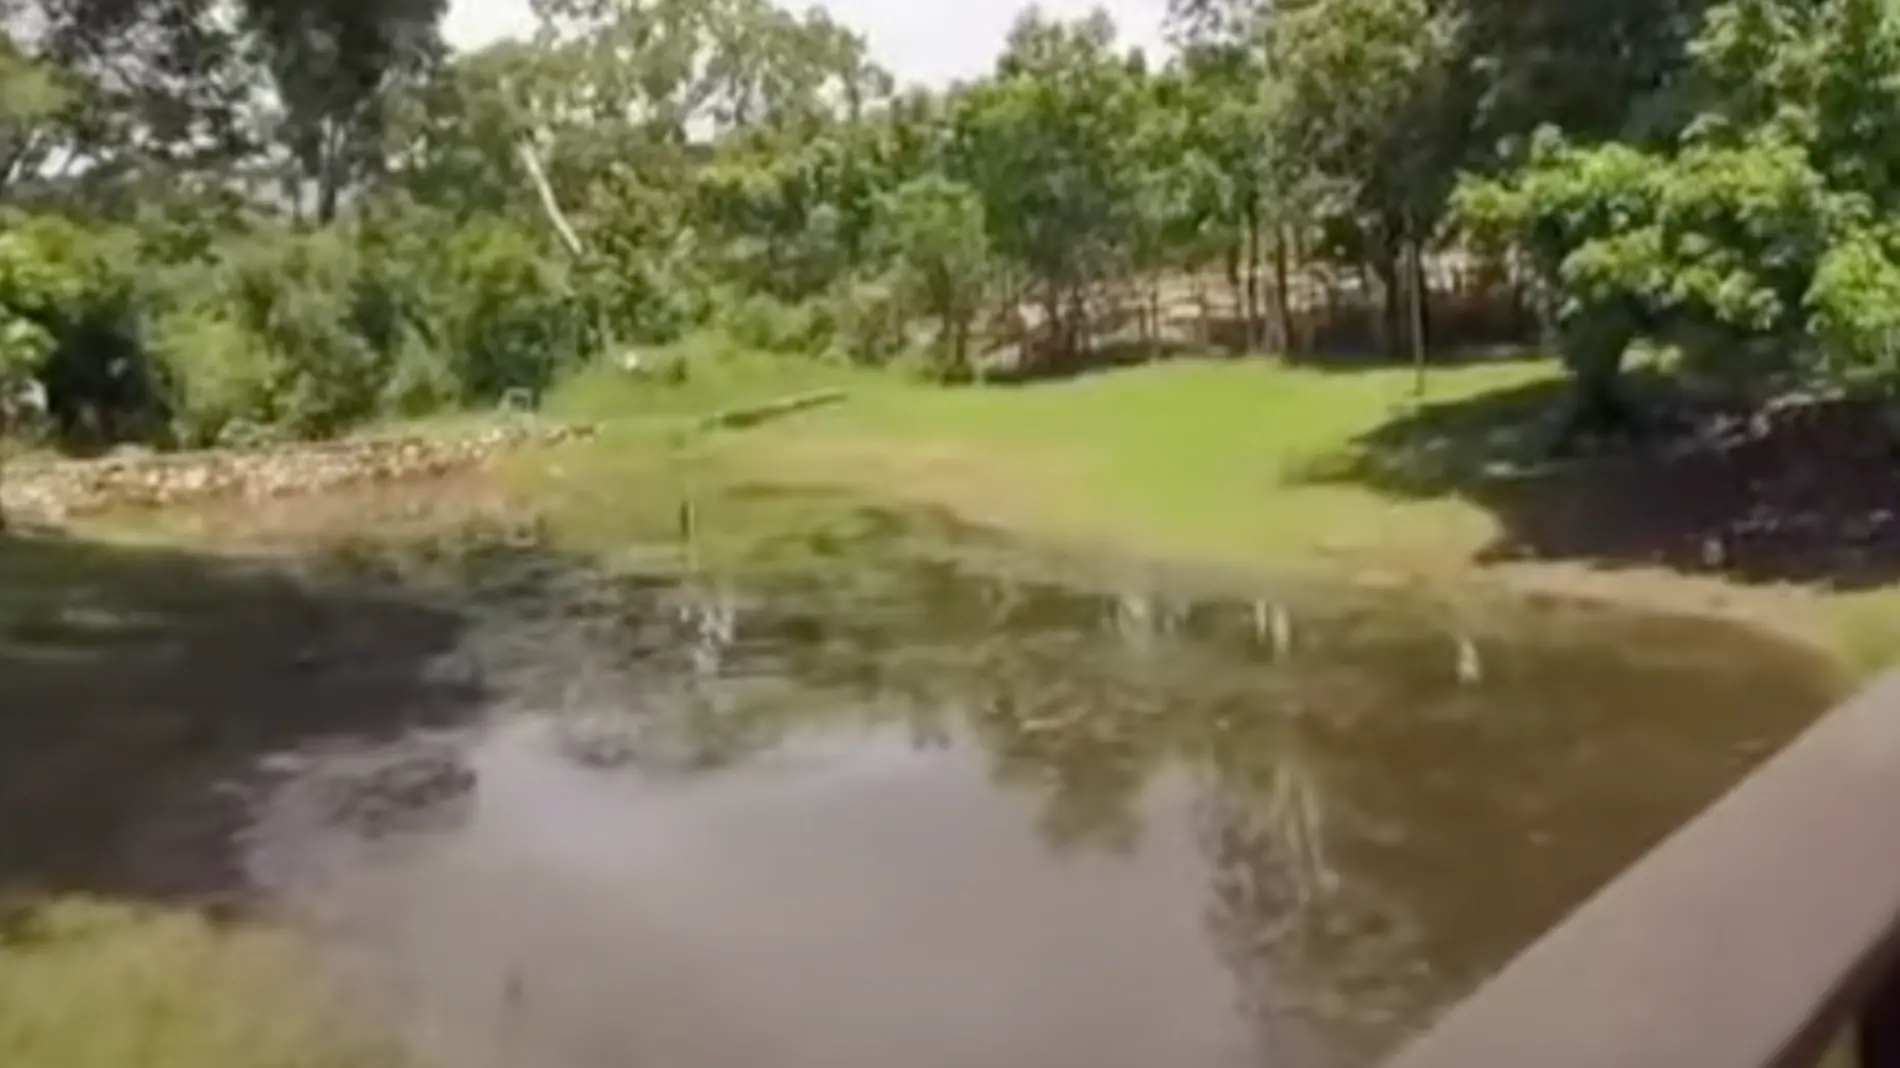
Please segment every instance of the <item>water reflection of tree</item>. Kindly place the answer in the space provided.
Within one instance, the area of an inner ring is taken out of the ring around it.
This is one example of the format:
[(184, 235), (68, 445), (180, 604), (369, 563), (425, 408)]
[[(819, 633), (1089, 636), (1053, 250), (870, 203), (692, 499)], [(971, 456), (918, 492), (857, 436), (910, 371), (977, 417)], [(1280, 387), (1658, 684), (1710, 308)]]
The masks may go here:
[[(474, 610), (494, 615), (489, 645), (475, 654), (487, 672), (502, 674), (523, 707), (568, 712), (577, 726), (575, 754), (697, 771), (745, 760), (802, 731), (903, 726), (920, 745), (967, 737), (985, 754), (996, 783), (1035, 798), (1042, 832), (1056, 848), (1126, 850), (1139, 844), (1144, 796), (1170, 770), (1194, 782), (1196, 831), (1211, 867), (1208, 933), (1236, 976), (1243, 1008), (1276, 1043), (1307, 1024), (1356, 1036), (1405, 1011), (1390, 989), (1412, 959), (1396, 911), (1370, 897), (1373, 880), (1339, 871), (1352, 857), (1334, 846), (1354, 827), (1319, 727), (1394, 695), (1365, 689), (1365, 672), (1316, 655), (1281, 656), (1257, 605), (1180, 605), (1141, 589), (1114, 595), (984, 578), (946, 562), (894, 564), (736, 587), (704, 574), (684, 583), (585, 566), (549, 553), (515, 529), (467, 528), (403, 557), (399, 567), (432, 570), (442, 585), (478, 591)], [(1318, 703), (1327, 718), (1301, 714)]]
[(1322, 1056), (1369, 1057), (1429, 1006), (1432, 992), (1413, 918), (1375, 876), (1341, 870), (1355, 861), (1352, 839), (1374, 822), (1350, 808), (1352, 791), (1331, 736), (1401, 703), (1390, 681), (1381, 684), (1354, 661), (1288, 657), (1282, 628), (1257, 623), (1272, 608), (1170, 605), (1140, 593), (1105, 598), (1048, 589), (985, 600), (993, 612), (986, 624), (961, 634), (938, 655), (902, 661), (906, 684), (928, 692), (928, 678), (960, 687), (971, 711), (964, 726), (988, 755), (998, 783), (1038, 796), (1045, 836), (1058, 848), (1130, 848), (1138, 841), (1143, 799), (1153, 783), (1170, 772), (1193, 782), (1195, 828), (1211, 868), (1208, 933), (1235, 976), (1242, 1010), (1285, 1063), (1320, 1064)]
[[(580, 711), (635, 730), (630, 749), (660, 750), (690, 770), (742, 761), (804, 731), (906, 731), (921, 746), (964, 740), (982, 753), (996, 782), (1033, 800), (1050, 843), (1062, 849), (1126, 849), (1138, 844), (1150, 785), (1169, 776), (1195, 790), (1194, 826), (1211, 869), (1207, 929), (1236, 976), (1245, 1010), (1277, 1044), (1305, 1031), (1322, 1037), (1318, 1048), (1360, 1062), (1406, 1024), (1479, 977), (1734, 774), (1720, 747), (1736, 735), (1733, 708), (1798, 710), (1780, 661), (1752, 657), (1711, 679), (1707, 668), (1630, 675), (1626, 642), (1591, 644), (1569, 636), (1542, 675), (1496, 663), (1479, 685), (1460, 685), (1452, 639), (1394, 614), (1327, 619), (1270, 605), (1170, 601), (1144, 590), (1109, 596), (1049, 584), (999, 581), (950, 562), (889, 559), (736, 584), (621, 573), (476, 534), (437, 551), (445, 585), (471, 584), (499, 622), (475, 660), (526, 709)], [(1526, 845), (1550, 829), (1566, 836), (1561, 852)], [(1573, 699), (1551, 683), (1589, 679), (1589, 693)], [(1312, 1049), (1277, 1060), (1324, 1064)]]
[(1296, 754), (1285, 758), (1272, 796), (1266, 800), (1234, 792), (1226, 783), (1212, 782), (1194, 807), (1197, 830), (1212, 870), (1207, 918), (1211, 939), (1235, 976), (1241, 1009), (1259, 1028), (1277, 1063), (1309, 1065), (1368, 1063), (1382, 1052), (1430, 1003), (1429, 976), (1407, 915), (1373, 883), (1342, 875), (1328, 857), (1324, 791), (1309, 779)]

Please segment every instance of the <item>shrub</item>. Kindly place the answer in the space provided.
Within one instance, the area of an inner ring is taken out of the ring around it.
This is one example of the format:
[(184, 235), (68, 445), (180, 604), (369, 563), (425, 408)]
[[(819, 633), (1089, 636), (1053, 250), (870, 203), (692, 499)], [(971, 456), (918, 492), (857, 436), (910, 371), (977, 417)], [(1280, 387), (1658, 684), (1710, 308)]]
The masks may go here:
[(845, 357), (857, 363), (882, 365), (904, 352), (909, 344), (909, 321), (896, 288), (884, 280), (850, 280), (840, 285), (828, 299), (827, 314), (832, 323), (835, 345)]
[(744, 347), (771, 353), (814, 353), (829, 349), (834, 335), (833, 324), (817, 302), (793, 305), (764, 294), (752, 294), (732, 300), (720, 317), (720, 327), (733, 341)]
[(152, 338), (154, 353), (170, 373), (174, 431), (180, 443), (193, 448), (227, 443), (233, 428), (251, 425), (271, 408), (269, 371), (253, 338), (237, 323), (198, 306), (163, 317), (155, 326)]
[(492, 401), (518, 388), (538, 395), (561, 369), (579, 362), (588, 345), (584, 305), (576, 297), (565, 264), (547, 255), (543, 242), (532, 233), (504, 220), (481, 220), (459, 229), (448, 243), (431, 334), (448, 355), (448, 365), (465, 399)]

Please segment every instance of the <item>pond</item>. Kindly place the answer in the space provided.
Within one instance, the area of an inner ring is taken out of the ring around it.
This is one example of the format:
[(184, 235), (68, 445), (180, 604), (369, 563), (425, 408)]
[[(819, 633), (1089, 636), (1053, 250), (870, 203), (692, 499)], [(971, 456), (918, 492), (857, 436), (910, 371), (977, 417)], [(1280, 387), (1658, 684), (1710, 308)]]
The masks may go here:
[[(838, 538), (778, 568), (659, 567), (668, 547), (630, 543), (615, 557), (558, 550), (541, 522), (491, 522), (362, 538), (324, 555), (316, 573), (327, 586), (411, 599), (455, 621), (417, 671), (458, 697), (360, 685), (384, 657), (373, 613), (338, 615), (339, 647), (300, 652), (275, 701), (337, 703), (335, 721), (247, 738), (191, 789), (240, 800), (231, 863), (247, 899), (313, 939), (353, 1008), (447, 1068), (664, 1065), (668, 1068), (1111, 1068), (1369, 1065), (1809, 723), (1834, 694), (1833, 680), (1808, 654), (1719, 623), (1637, 615), (1547, 598), (1453, 613), (1387, 591), (1293, 589), (1164, 568), (1049, 568), (993, 537), (903, 517), (865, 512)], [(141, 828), (110, 847), (176, 840)]]

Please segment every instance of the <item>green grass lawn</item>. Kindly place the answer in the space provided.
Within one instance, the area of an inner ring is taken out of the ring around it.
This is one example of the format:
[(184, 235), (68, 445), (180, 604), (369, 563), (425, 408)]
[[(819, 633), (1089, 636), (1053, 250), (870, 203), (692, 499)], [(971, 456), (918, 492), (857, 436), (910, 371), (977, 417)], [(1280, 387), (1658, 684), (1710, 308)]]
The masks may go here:
[[(603, 443), (624, 482), (747, 480), (832, 487), (880, 499), (946, 508), (964, 518), (1065, 543), (1252, 566), (1327, 570), (1455, 594), (1499, 581), (1665, 609), (1737, 616), (1816, 640), (1857, 671), (1886, 664), (1900, 647), (1900, 597), (1890, 585), (1845, 593), (1767, 584), (1750, 585), (1639, 559), (1556, 559), (1483, 568), (1473, 563), (1515, 517), (1500, 510), (1498, 465), (1526, 461), (1533, 424), (1544, 424), (1562, 384), (1552, 361), (1497, 361), (1431, 369), (1422, 405), (1409, 367), (1318, 369), (1259, 359), (1181, 359), (1045, 384), (946, 387), (824, 363), (720, 351), (698, 359), (686, 385), (668, 385), (597, 371), (565, 384), (549, 398), (553, 415), (618, 421)], [(681, 433), (694, 416), (820, 387), (847, 388), (848, 401), (739, 432)]]
[[(949, 388), (793, 361), (742, 357), (679, 389), (591, 375), (556, 392), (551, 408), (560, 415), (582, 418), (688, 415), (823, 386), (842, 386), (852, 394), (846, 403), (703, 444), (706, 451), (763, 476), (887, 493), (1046, 533), (1256, 562), (1293, 552), (1364, 545), (1422, 549), (1426, 540), (1464, 544), (1484, 533), (1483, 514), (1452, 502), (1407, 506), (1408, 531), (1395, 531), (1388, 522), (1395, 502), (1364, 488), (1307, 484), (1300, 473), (1413, 403), (1409, 370), (1379, 370), (1336, 374), (1283, 368), (1263, 361), (1187, 360), (1049, 385)], [(1548, 366), (1501, 364), (1438, 373), (1430, 381), (1431, 400), (1453, 400), (1551, 378)]]

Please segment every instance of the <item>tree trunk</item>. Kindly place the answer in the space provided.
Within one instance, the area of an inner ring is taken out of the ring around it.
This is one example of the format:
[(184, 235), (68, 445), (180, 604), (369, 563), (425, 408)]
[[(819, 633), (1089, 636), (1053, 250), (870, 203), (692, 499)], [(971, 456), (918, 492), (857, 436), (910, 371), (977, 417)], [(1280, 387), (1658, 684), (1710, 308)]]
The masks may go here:
[(1071, 288), (1069, 324), (1070, 334), (1064, 348), (1075, 363), (1080, 364), (1093, 354), (1092, 324), (1087, 303), (1086, 285), (1078, 284)]
[(1278, 319), (1276, 346), (1283, 352), (1295, 348), (1293, 297), (1290, 285), (1290, 257), (1286, 224), (1282, 223), (1276, 226), (1274, 256), (1274, 286)]
[(1426, 387), (1425, 378), (1428, 342), (1427, 327), (1427, 300), (1426, 277), (1422, 262), (1423, 243), (1415, 238), (1406, 241), (1409, 256), (1407, 289), (1409, 297), (1407, 328), (1408, 345), (1415, 370), (1415, 393), (1422, 398)]
[(338, 212), (340, 191), (338, 183), (327, 167), (320, 183), (317, 210), (317, 222), (320, 227), (332, 224), (335, 220)]
[(947, 380), (961, 382), (969, 377), (969, 331), (971, 316), (967, 310), (952, 305), (943, 312), (941, 326), (941, 344), (948, 349), (948, 361), (940, 371)]
[(1199, 340), (1202, 345), (1209, 345), (1212, 341), (1212, 333), (1210, 325), (1212, 313), (1204, 279), (1200, 271), (1196, 270), (1191, 275), (1190, 287), (1191, 297), (1197, 308), (1199, 316), (1199, 326), (1198, 330)]
[(1046, 353), (1040, 353), (1038, 362), (1059, 362), (1067, 357), (1070, 347), (1069, 329), (1063, 309), (1063, 295), (1057, 283), (1050, 282), (1044, 302), (1048, 340)]
[(1370, 265), (1381, 286), (1381, 327), (1376, 346), (1389, 357), (1400, 357), (1403, 336), (1404, 308), (1401, 282), (1402, 271), (1396, 249), (1389, 242), (1382, 242), (1377, 251), (1377, 259)]
[(1261, 245), (1261, 228), (1257, 203), (1250, 203), (1246, 213), (1248, 251), (1247, 256), (1246, 300), (1246, 348), (1251, 351), (1259, 348), (1262, 340), (1261, 279), (1262, 250)]
[(1234, 321), (1243, 328), (1246, 314), (1246, 298), (1242, 273), (1242, 237), (1237, 234), (1227, 247), (1225, 266), (1232, 299)]
[(317, 221), (319, 226), (329, 226), (337, 218), (343, 181), (343, 156), (345, 139), (338, 124), (329, 124), (322, 132), (322, 144), (317, 175), (318, 183)]
[(574, 258), (579, 259), (586, 255), (586, 248), (560, 205), (532, 143), (524, 138), (516, 143), (517, 154), (535, 190), (544, 214), (563, 245)]
[(1151, 276), (1148, 282), (1148, 312), (1151, 326), (1150, 345), (1159, 345), (1161, 338), (1163, 307), (1160, 276)]
[(1559, 334), (1564, 361), (1572, 377), (1572, 398), (1553, 448), (1559, 454), (1572, 453), (1585, 437), (1618, 435), (1639, 436), (1645, 428), (1642, 414), (1622, 388), (1621, 373), (1628, 348), (1635, 336), (1635, 309), (1601, 311), (1582, 321), (1566, 324)]
[(302, 230), (306, 224), (307, 201), (303, 178), (305, 172), (299, 167), (293, 165), (286, 168), (279, 178), (278, 182), (281, 193), (291, 209), (291, 224), (294, 229)]

